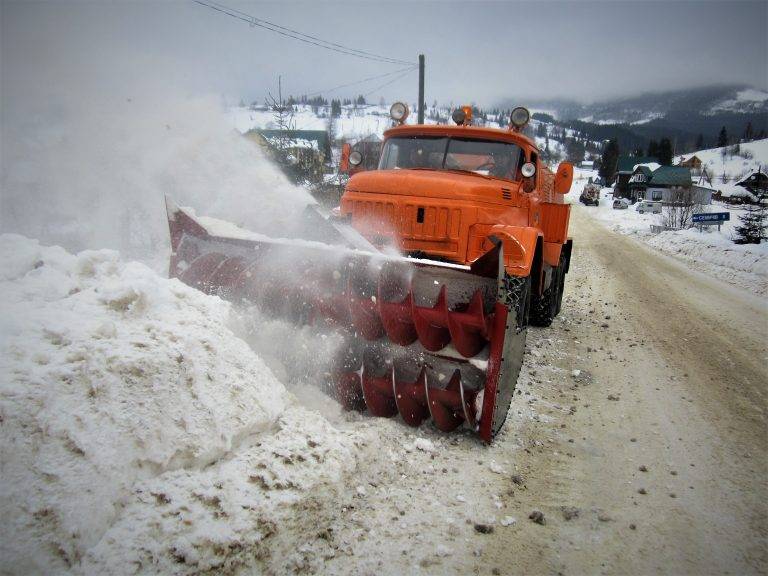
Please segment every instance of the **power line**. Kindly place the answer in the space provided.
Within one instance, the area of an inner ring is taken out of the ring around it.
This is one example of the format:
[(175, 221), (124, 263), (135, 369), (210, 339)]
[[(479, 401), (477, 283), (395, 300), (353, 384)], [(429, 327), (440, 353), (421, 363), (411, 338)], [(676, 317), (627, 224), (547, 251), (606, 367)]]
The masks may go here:
[(364, 97), (370, 96), (370, 95), (403, 78), (413, 71), (419, 67), (417, 66), (408, 70), (402, 74), (374, 89), (364, 95)]
[(329, 89), (303, 93), (304, 96), (311, 96), (320, 95), (333, 92), (340, 89), (361, 84), (378, 79), (397, 74), (409, 72), (416, 69), (415, 65), (410, 67), (379, 75), (373, 76), (357, 81), (337, 86)]
[(415, 63), (379, 55), (327, 41), (256, 17), (241, 11), (227, 7), (222, 4), (215, 3), (211, 0), (207, 2), (202, 0), (192, 0), (193, 2), (247, 23), (253, 27), (259, 27), (296, 40), (315, 46), (347, 55), (379, 62), (394, 64), (413, 65)]
[(234, 8), (230, 8), (214, 0), (208, 0), (209, 3), (218, 7), (240, 15), (249, 19), (249, 22), (256, 20), (261, 23), (284, 31), (293, 34), (315, 41), (347, 51), (359, 53), (360, 55), (373, 57), (403, 64), (414, 64), (409, 62), (382, 56), (365, 51), (348, 47), (343, 45), (324, 40), (314, 36), (306, 34), (300, 32), (262, 19), (258, 19), (246, 13)]

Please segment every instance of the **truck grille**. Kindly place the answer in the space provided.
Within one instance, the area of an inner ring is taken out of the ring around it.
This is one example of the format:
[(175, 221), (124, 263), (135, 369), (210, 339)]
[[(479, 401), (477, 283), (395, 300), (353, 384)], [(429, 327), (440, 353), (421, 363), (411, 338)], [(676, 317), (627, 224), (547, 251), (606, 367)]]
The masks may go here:
[(461, 221), (461, 209), (432, 205), (423, 202), (403, 204), (385, 201), (351, 200), (353, 219), (367, 234), (390, 234), (394, 231), (408, 245), (410, 240), (422, 243), (424, 250), (455, 251), (458, 246)]

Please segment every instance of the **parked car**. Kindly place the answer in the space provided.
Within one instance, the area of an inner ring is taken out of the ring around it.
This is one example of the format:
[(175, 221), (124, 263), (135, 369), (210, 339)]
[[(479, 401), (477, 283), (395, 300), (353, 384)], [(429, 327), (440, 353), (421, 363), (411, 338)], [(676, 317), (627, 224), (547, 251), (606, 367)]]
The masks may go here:
[(613, 202), (613, 209), (626, 209), (630, 206), (630, 202), (628, 199), (624, 198), (615, 198)]
[(662, 211), (662, 206), (661, 202), (645, 200), (638, 202), (636, 209), (639, 213), (644, 214), (642, 213), (660, 214)]

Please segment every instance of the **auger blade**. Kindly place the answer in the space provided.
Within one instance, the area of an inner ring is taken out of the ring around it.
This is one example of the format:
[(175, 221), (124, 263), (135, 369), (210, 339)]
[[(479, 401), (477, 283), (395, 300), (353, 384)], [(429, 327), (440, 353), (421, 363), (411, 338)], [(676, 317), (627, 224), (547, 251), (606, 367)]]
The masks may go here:
[(403, 381), (394, 376), (393, 379), (393, 388), (397, 410), (405, 422), (411, 426), (417, 427), (430, 416), (427, 405), (426, 396), (427, 376), (425, 368), (422, 368), (416, 380), (412, 382)]
[(390, 417), (398, 414), (394, 391), (394, 378), (392, 362), (384, 357), (379, 351), (369, 348), (364, 355), (361, 380), (363, 393), (368, 410), (375, 416)]
[[(170, 275), (203, 291), (243, 305), (257, 304), (264, 312), (302, 324), (319, 324), (345, 335), (348, 340), (332, 371), (332, 393), (346, 409), (367, 409), (372, 414), (389, 418), (399, 413), (405, 423), (417, 427), (430, 418), (438, 429), (448, 431), (464, 425), (478, 432), (483, 441), (490, 442), (504, 424), (522, 363), (525, 340), (525, 311), (527, 279), (511, 277), (504, 272), (502, 243), (490, 237), (494, 247), (469, 267), (380, 254), (352, 248), (301, 240), (276, 240), (243, 231), (234, 236), (216, 235), (185, 211), (169, 204), (169, 222), (172, 244)], [(346, 235), (334, 229), (335, 239), (346, 240)]]

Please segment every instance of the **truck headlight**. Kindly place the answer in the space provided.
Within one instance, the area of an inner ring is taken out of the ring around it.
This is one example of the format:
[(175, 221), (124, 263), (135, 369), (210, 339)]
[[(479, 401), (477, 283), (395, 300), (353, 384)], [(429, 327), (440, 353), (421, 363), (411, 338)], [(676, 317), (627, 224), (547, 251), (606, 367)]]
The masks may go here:
[(351, 166), (357, 166), (361, 163), (363, 158), (361, 153), (357, 150), (353, 150), (349, 155), (348, 161)]
[(521, 172), (523, 177), (527, 178), (531, 177), (535, 174), (536, 170), (535, 165), (531, 162), (526, 162), (521, 168)]

